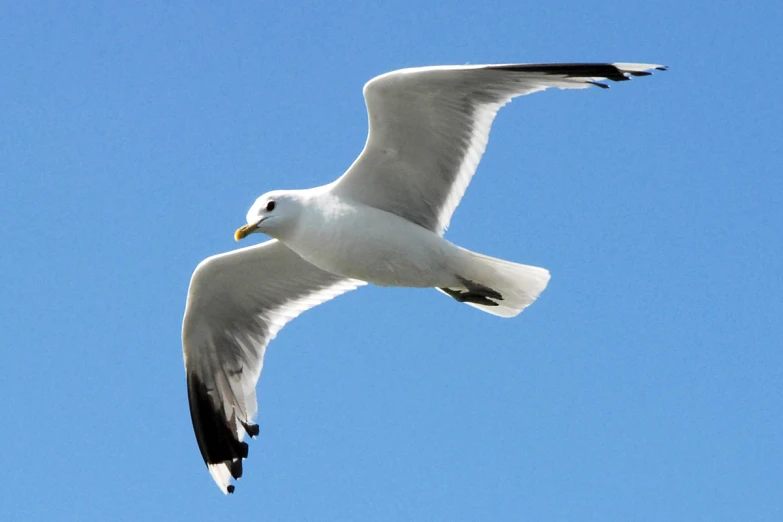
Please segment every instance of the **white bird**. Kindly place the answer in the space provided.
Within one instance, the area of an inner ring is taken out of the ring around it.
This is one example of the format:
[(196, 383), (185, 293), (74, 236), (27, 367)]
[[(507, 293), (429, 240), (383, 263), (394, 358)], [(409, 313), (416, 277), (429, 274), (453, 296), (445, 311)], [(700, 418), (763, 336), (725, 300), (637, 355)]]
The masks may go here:
[(256, 231), (275, 238), (261, 244), (210, 257), (198, 265), (191, 279), (183, 324), (183, 346), (191, 416), (200, 451), (214, 480), (225, 493), (232, 493), (249, 449), (243, 435), (257, 436), (259, 429), (253, 421), (257, 411), (256, 388), (266, 347), (284, 325), (304, 311), (365, 284), (406, 287), (433, 287), (461, 302), (498, 316), (512, 318), (533, 302), (545, 288), (551, 276), (546, 269), (499, 260), (458, 247), (442, 237), (474, 173), (487, 144), (490, 128), (497, 111), (512, 98), (551, 88), (580, 89), (592, 86), (606, 87), (600, 80), (622, 81), (666, 68), (655, 64), (603, 63), (599, 64), (522, 64), (424, 67), (394, 71), (374, 78), (363, 87), (369, 117), (369, 133), (363, 152), (340, 178), (325, 186), (302, 190), (272, 191), (258, 198), (247, 213), (247, 224), (236, 231), (237, 241)]

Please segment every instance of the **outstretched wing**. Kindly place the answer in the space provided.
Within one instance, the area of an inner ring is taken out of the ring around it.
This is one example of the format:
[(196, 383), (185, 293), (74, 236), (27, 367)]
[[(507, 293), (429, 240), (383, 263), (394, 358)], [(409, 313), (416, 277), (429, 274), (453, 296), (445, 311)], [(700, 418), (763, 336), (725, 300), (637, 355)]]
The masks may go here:
[(363, 151), (347, 172), (337, 180), (333, 189), (337, 193), (405, 218), (439, 234), (443, 234), (475, 171), (487, 144), (490, 128), (497, 111), (513, 98), (554, 87), (562, 89), (581, 89), (595, 85), (607, 88), (600, 80), (622, 81), (634, 76), (646, 76), (651, 69), (666, 70), (663, 66), (653, 64), (615, 63), (611, 64), (523, 64), (425, 67), (394, 71), (374, 78), (365, 85), (364, 92), (369, 118), (369, 134)]
[(245, 433), (255, 436), (259, 428), (252, 423), (257, 410), (255, 389), (262, 367), (266, 346), (283, 326), (302, 312), (366, 283), (326, 272), (307, 262), (276, 239), (261, 244), (208, 258), (197, 267), (191, 280), (183, 324), (183, 347), (191, 416), (199, 448), (213, 478), (225, 493), (232, 493), (231, 477), (238, 479), (242, 474), (242, 459), (247, 458), (248, 446), (243, 440)]

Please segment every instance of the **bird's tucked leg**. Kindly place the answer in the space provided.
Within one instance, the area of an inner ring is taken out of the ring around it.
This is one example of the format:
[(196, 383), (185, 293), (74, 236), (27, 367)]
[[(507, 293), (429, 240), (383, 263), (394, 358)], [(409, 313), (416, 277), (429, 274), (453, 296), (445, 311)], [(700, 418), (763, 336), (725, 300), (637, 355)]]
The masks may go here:
[(439, 288), (445, 293), (459, 302), (479, 304), (486, 306), (498, 306), (498, 303), (492, 300), (503, 300), (502, 296), (499, 292), (479, 283), (457, 276), (465, 287), (465, 290), (448, 288)]

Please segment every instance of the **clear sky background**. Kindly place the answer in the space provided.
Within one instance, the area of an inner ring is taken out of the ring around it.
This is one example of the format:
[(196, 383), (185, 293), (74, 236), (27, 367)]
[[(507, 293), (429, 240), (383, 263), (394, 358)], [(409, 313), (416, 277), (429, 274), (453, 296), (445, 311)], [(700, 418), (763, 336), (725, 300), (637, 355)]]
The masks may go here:
[[(783, 231), (782, 120), (783, 8), (779, 2), (441, 1), (431, 3), (299, 2), (217, 4), (207, 2), (14, 2), (4, 2), (0, 19), (0, 308), (3, 354), (0, 370), (0, 520), (95, 520), (511, 520), (648, 521), (783, 520)], [(670, 71), (600, 90), (548, 92), (518, 99), (499, 114), (484, 158), (446, 237), (472, 250), (550, 269), (553, 280), (538, 302), (514, 320), (494, 318), (430, 290), (364, 288), (308, 312), (287, 327), (270, 346), (259, 386), (261, 436), (252, 445), (236, 495), (223, 497), (200, 458), (189, 416), (179, 334), (189, 278), (202, 258), (238, 247), (231, 237), (256, 197), (269, 189), (309, 187), (331, 181), (347, 168), (364, 145), (367, 121), (360, 88), (375, 75), (402, 67), (439, 64), (556, 61), (636, 61), (668, 64)]]

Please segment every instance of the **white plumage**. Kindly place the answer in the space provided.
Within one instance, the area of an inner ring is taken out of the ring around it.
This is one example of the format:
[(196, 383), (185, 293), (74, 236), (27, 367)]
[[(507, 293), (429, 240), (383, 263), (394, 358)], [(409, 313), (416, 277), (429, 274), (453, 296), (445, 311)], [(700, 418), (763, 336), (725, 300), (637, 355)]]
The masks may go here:
[(457, 300), (501, 317), (514, 317), (535, 300), (549, 282), (547, 270), (496, 259), (460, 248), (442, 237), (482, 157), (496, 112), (512, 98), (550, 88), (579, 89), (601, 84), (601, 80), (621, 81), (665, 67), (651, 64), (609, 64), (524, 64), (428, 67), (395, 71), (374, 78), (363, 87), (369, 118), (369, 137), (362, 153), (344, 175), (329, 185), (304, 190), (271, 192), (259, 197), (247, 214), (247, 225), (237, 231), (237, 239), (258, 231), (275, 238), (262, 244), (208, 258), (197, 267), (191, 280), (183, 325), (183, 345), (191, 414), (199, 447), (213, 477), (224, 492), (234, 492), (231, 478), (240, 478), (248, 449), (243, 435), (258, 435), (258, 427), (252, 423), (257, 410), (255, 387), (262, 368), (265, 348), (284, 325), (304, 311), (368, 282), (383, 286), (434, 287)]

